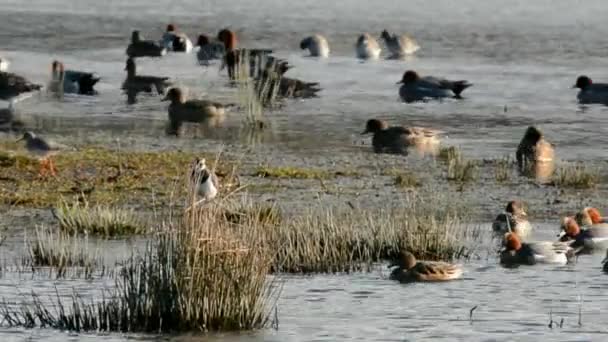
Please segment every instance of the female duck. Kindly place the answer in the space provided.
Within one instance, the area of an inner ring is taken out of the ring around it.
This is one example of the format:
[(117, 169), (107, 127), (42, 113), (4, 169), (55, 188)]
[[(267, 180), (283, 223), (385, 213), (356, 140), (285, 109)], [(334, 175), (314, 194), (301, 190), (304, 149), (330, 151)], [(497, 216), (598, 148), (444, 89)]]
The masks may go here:
[(143, 40), (143, 38), (138, 30), (132, 31), (131, 42), (126, 51), (126, 53), (130, 58), (141, 57), (159, 57), (165, 55), (167, 51), (166, 48), (158, 44), (157, 42), (149, 40)]
[(439, 148), (439, 142), (438, 135), (442, 133), (441, 131), (418, 127), (410, 127), (394, 126), (390, 127), (386, 121), (375, 119), (371, 119), (366, 122), (366, 127), (362, 134), (373, 133), (372, 143), (375, 153), (382, 153), (384, 152), (398, 154), (407, 154), (407, 147), (413, 147), (423, 153), (436, 154)]
[(525, 211), (524, 203), (520, 201), (516, 200), (508, 202), (504, 213), (498, 215), (492, 225), (493, 230), (498, 233), (503, 233), (513, 232), (522, 238), (526, 238), (532, 232), (532, 228), (528, 220), (527, 214)]
[(356, 52), (357, 58), (364, 59), (377, 59), (380, 55), (381, 49), (376, 39), (369, 34), (365, 33), (358, 37), (356, 44)]
[(564, 217), (561, 226), (562, 231), (559, 236), (560, 237), (560, 241), (569, 242), (571, 247), (578, 253), (590, 253), (599, 250), (603, 250), (608, 248), (608, 224), (595, 224), (582, 229), (574, 218), (570, 217)]
[(326, 38), (318, 33), (313, 35), (305, 38), (301, 41), (300, 46), (301, 50), (308, 49), (311, 57), (328, 57), (330, 52), (329, 44)]
[(168, 112), (170, 122), (173, 127), (179, 127), (184, 122), (196, 122), (194, 123), (206, 122), (210, 119), (214, 118), (218, 118), (222, 119), (225, 114), (225, 108), (227, 107), (220, 103), (204, 100), (186, 100), (185, 94), (183, 92), (180, 88), (175, 87), (170, 89), (165, 97), (161, 101), (170, 101)]
[(387, 30), (383, 30), (381, 37), (384, 39), (386, 47), (391, 54), (390, 58), (402, 58), (408, 55), (413, 54), (421, 48), (414, 39), (408, 35), (391, 35)]
[(538, 263), (555, 264), (559, 264), (564, 265), (574, 256), (574, 252), (568, 244), (563, 242), (548, 242), (550, 241), (522, 243), (518, 234), (511, 232), (504, 235), (504, 248), (500, 255), (500, 260), (501, 264), (509, 266), (520, 265), (533, 265)]
[(396, 260), (388, 266), (391, 267), (398, 266), (391, 272), (390, 279), (397, 280), (400, 282), (433, 282), (454, 280), (459, 278), (463, 275), (463, 270), (462, 266), (443, 262), (437, 262), (417, 261), (413, 254), (406, 252), (401, 252)]
[(430, 99), (455, 98), (461, 98), (461, 93), (466, 89), (473, 85), (466, 80), (454, 81), (430, 76), (420, 77), (416, 71), (408, 70), (403, 75), (402, 79), (396, 84), (402, 84), (399, 90), (399, 95), (403, 101), (409, 103), (419, 101), (424, 101)]

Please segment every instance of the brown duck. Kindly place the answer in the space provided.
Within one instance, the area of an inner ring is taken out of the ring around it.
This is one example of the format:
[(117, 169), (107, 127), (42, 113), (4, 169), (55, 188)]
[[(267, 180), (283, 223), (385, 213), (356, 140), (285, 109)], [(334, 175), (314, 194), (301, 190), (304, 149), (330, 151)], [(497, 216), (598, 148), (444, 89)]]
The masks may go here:
[(462, 265), (457, 265), (444, 262), (437, 262), (417, 261), (413, 254), (409, 252), (400, 252), (399, 255), (395, 261), (388, 266), (391, 267), (398, 266), (391, 272), (390, 279), (397, 280), (401, 282), (433, 282), (454, 280), (460, 278), (463, 273)]
[(366, 127), (362, 134), (373, 133), (372, 143), (375, 153), (384, 153), (407, 154), (407, 147), (413, 147), (422, 152), (436, 153), (438, 149), (439, 143), (438, 135), (442, 133), (441, 131), (419, 127), (410, 127), (394, 126), (390, 127), (386, 121), (375, 119), (371, 119), (366, 122)]

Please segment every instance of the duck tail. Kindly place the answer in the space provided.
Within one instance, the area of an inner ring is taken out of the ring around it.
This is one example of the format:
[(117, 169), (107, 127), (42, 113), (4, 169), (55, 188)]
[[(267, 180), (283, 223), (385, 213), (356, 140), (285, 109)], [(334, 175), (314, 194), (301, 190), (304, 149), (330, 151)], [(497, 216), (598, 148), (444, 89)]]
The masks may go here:
[(454, 92), (457, 97), (460, 97), (462, 92), (469, 87), (471, 87), (473, 84), (465, 80), (460, 80), (462, 81), (457, 81), (453, 83), (452, 91)]

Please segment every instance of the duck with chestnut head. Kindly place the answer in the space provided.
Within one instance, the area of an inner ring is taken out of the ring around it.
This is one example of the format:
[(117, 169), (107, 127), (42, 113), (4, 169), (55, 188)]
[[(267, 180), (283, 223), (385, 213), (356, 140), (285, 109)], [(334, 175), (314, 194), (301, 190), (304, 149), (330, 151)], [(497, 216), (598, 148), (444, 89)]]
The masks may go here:
[(245, 66), (249, 66), (247, 77), (258, 78), (264, 70), (267, 63), (267, 59), (273, 51), (270, 49), (260, 49), (240, 48), (236, 33), (228, 28), (226, 28), (219, 31), (217, 36), (218, 40), (224, 44), (226, 53), (220, 70), (227, 66), (228, 75), (231, 80), (237, 79), (240, 73), (239, 68)]
[(563, 265), (569, 262), (575, 255), (574, 250), (570, 247), (568, 243), (547, 241), (529, 242), (523, 243), (518, 235), (514, 232), (510, 232), (505, 234), (503, 241), (503, 249), (500, 254), (500, 263), (506, 266), (526, 265), (545, 264), (558, 264)]
[(589, 76), (582, 75), (578, 77), (576, 82), (573, 88), (578, 88), (580, 90), (577, 95), (578, 102), (582, 104), (599, 104), (608, 105), (608, 83), (594, 83)]
[(438, 136), (444, 132), (428, 128), (416, 127), (389, 126), (387, 122), (379, 119), (371, 119), (366, 122), (365, 130), (360, 134), (373, 134), (372, 145), (375, 153), (407, 154), (410, 147), (423, 154), (429, 154), (434, 155), (438, 153), (440, 141)]
[(406, 34), (398, 35), (392, 35), (386, 30), (382, 30), (381, 37), (384, 41), (387, 48), (390, 53), (390, 58), (398, 59), (413, 54), (420, 49), (420, 47), (414, 38)]
[(461, 93), (466, 89), (473, 85), (465, 80), (454, 81), (446, 79), (429, 76), (421, 77), (415, 70), (408, 70), (404, 72), (401, 81), (396, 83), (401, 85), (399, 93), (402, 100), (407, 103), (437, 99), (452, 98), (462, 98)]
[(601, 224), (583, 227), (579, 225), (574, 217), (566, 217), (562, 219), (561, 226), (561, 231), (559, 235), (559, 240), (570, 243), (570, 246), (575, 250), (577, 254), (582, 253), (591, 253), (608, 248), (608, 225)]
[(498, 215), (494, 221), (492, 227), (494, 232), (504, 234), (509, 232), (513, 232), (522, 238), (526, 238), (530, 235), (532, 228), (525, 210), (525, 206), (523, 202), (518, 200), (509, 201), (505, 209), (505, 212)]
[(440, 282), (453, 280), (461, 278), (463, 273), (463, 269), (461, 265), (444, 262), (418, 261), (412, 253), (405, 251), (401, 251), (396, 258), (388, 267), (390, 268), (395, 267), (390, 274), (390, 279), (404, 283), (413, 282)]
[(608, 227), (608, 218), (602, 216), (600, 212), (597, 208), (593, 207), (586, 207), (579, 212), (574, 217), (577, 223), (581, 226), (592, 227), (590, 226), (603, 227)]
[(518, 168), (521, 172), (530, 172), (540, 179), (547, 179), (552, 175), (554, 168), (555, 155), (554, 146), (549, 142), (545, 138), (541, 131), (534, 126), (527, 127), (527, 129), (523, 137), (518, 146), (516, 153), (516, 157)]

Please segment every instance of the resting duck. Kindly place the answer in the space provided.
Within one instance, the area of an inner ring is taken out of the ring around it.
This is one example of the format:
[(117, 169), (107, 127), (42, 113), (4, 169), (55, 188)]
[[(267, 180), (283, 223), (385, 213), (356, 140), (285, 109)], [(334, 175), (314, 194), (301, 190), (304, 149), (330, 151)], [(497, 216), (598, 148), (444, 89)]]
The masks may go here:
[(397, 266), (391, 273), (390, 279), (397, 280), (402, 283), (411, 282), (433, 282), (454, 280), (459, 278), (462, 276), (463, 272), (462, 266), (443, 262), (435, 262), (417, 261), (413, 254), (409, 252), (400, 252), (398, 257), (394, 262), (389, 265), (389, 268)]
[(167, 49), (156, 42), (149, 40), (143, 40), (143, 38), (138, 30), (132, 31), (131, 42), (127, 48), (126, 53), (130, 58), (141, 57), (159, 57), (165, 55), (167, 51)]
[(402, 84), (399, 90), (399, 95), (403, 101), (409, 103), (419, 101), (424, 101), (430, 99), (457, 98), (461, 98), (461, 93), (466, 89), (473, 85), (466, 80), (454, 81), (430, 76), (420, 77), (418, 73), (412, 70), (408, 70), (403, 75), (402, 79), (396, 84)]
[(206, 35), (202, 34), (198, 36), (197, 45), (199, 49), (197, 53), (197, 57), (199, 64), (204, 65), (208, 65), (210, 60), (221, 59), (224, 55), (226, 51), (223, 43), (219, 42), (211, 42), (209, 38)]
[(516, 200), (508, 202), (505, 211), (507, 213), (502, 213), (497, 216), (492, 226), (493, 230), (498, 233), (502, 233), (515, 232), (520, 238), (525, 238), (529, 236), (532, 230), (532, 228), (528, 220), (527, 214), (525, 211), (523, 202)]
[(301, 50), (308, 49), (311, 57), (328, 57), (330, 52), (329, 44), (326, 38), (318, 33), (313, 35), (305, 38), (301, 41), (300, 46)]
[(543, 163), (553, 163), (555, 156), (553, 145), (546, 140), (540, 130), (533, 126), (527, 127), (527, 129), (516, 151), (516, 157), (518, 168), (522, 171), (533, 169), (536, 164)]
[(267, 63), (266, 60), (273, 51), (269, 49), (241, 49), (237, 48), (238, 40), (235, 33), (228, 29), (223, 29), (219, 32), (217, 37), (219, 41), (223, 42), (226, 53), (224, 57), (224, 61), (221, 67), (222, 70), (226, 65), (228, 71), (228, 75), (231, 80), (237, 79), (239, 75), (239, 65), (247, 65), (241, 61), (247, 58), (249, 61), (249, 74), (246, 76), (257, 78), (261, 76)]
[(606, 225), (608, 228), (608, 222), (607, 218), (603, 217), (598, 209), (593, 207), (586, 207), (575, 215), (575, 219), (578, 224), (582, 226), (591, 226), (598, 225), (602, 226)]
[(579, 88), (580, 90), (577, 96), (578, 102), (582, 104), (601, 104), (608, 105), (608, 83), (593, 83), (591, 79), (587, 76), (582, 75), (578, 77), (576, 83), (572, 88)]
[(574, 256), (574, 252), (567, 242), (551, 242), (547, 241), (522, 243), (518, 234), (510, 232), (505, 234), (504, 239), (504, 248), (500, 255), (500, 263), (506, 266), (525, 265), (534, 265), (539, 263), (552, 264), (558, 264), (563, 265), (569, 262)]
[(179, 128), (183, 122), (192, 122), (196, 123), (205, 122), (211, 118), (223, 117), (228, 106), (215, 102), (204, 100), (186, 100), (186, 96), (180, 88), (175, 87), (170, 89), (162, 101), (170, 101), (170, 104), (168, 108), (168, 115), (171, 126), (175, 129)]
[(169, 77), (147, 76), (141, 76), (136, 74), (136, 65), (133, 59), (129, 58), (126, 63), (125, 69), (127, 72), (127, 77), (123, 83), (122, 88), (123, 90), (135, 92), (144, 92), (151, 93), (154, 87), (160, 96), (165, 93), (166, 88), (170, 86), (171, 84)]
[(52, 78), (50, 88), (50, 91), (84, 95), (96, 95), (97, 93), (94, 88), (94, 85), (101, 79), (94, 73), (71, 70), (64, 70), (64, 64), (58, 61), (53, 61), (52, 66)]
[(364, 33), (358, 37), (355, 47), (356, 47), (356, 52), (357, 58), (364, 59), (377, 59), (380, 55), (381, 49), (376, 39), (368, 33)]
[(381, 36), (384, 40), (388, 50), (391, 54), (391, 58), (401, 58), (407, 55), (413, 54), (421, 48), (414, 39), (408, 35), (403, 35), (399, 36), (395, 35), (391, 35), (387, 30), (382, 30)]
[(595, 224), (582, 229), (576, 221), (575, 218), (569, 217), (562, 218), (560, 241), (569, 242), (571, 247), (575, 250), (577, 254), (582, 253), (590, 253), (599, 250), (605, 250), (608, 246), (608, 224)]
[(210, 200), (216, 197), (218, 193), (219, 186), (219, 182), (217, 177), (215, 173), (207, 168), (205, 159), (197, 157), (193, 164), (191, 175), (191, 181), (194, 187), (195, 191), (197, 195), (200, 199), (200, 201), (205, 201)]
[(422, 152), (436, 153), (439, 148), (439, 141), (438, 136), (442, 131), (419, 127), (410, 127), (394, 126), (390, 127), (386, 121), (375, 119), (371, 119), (367, 121), (365, 130), (361, 134), (373, 133), (372, 143), (375, 153), (384, 153), (407, 154), (407, 147), (413, 147)]

